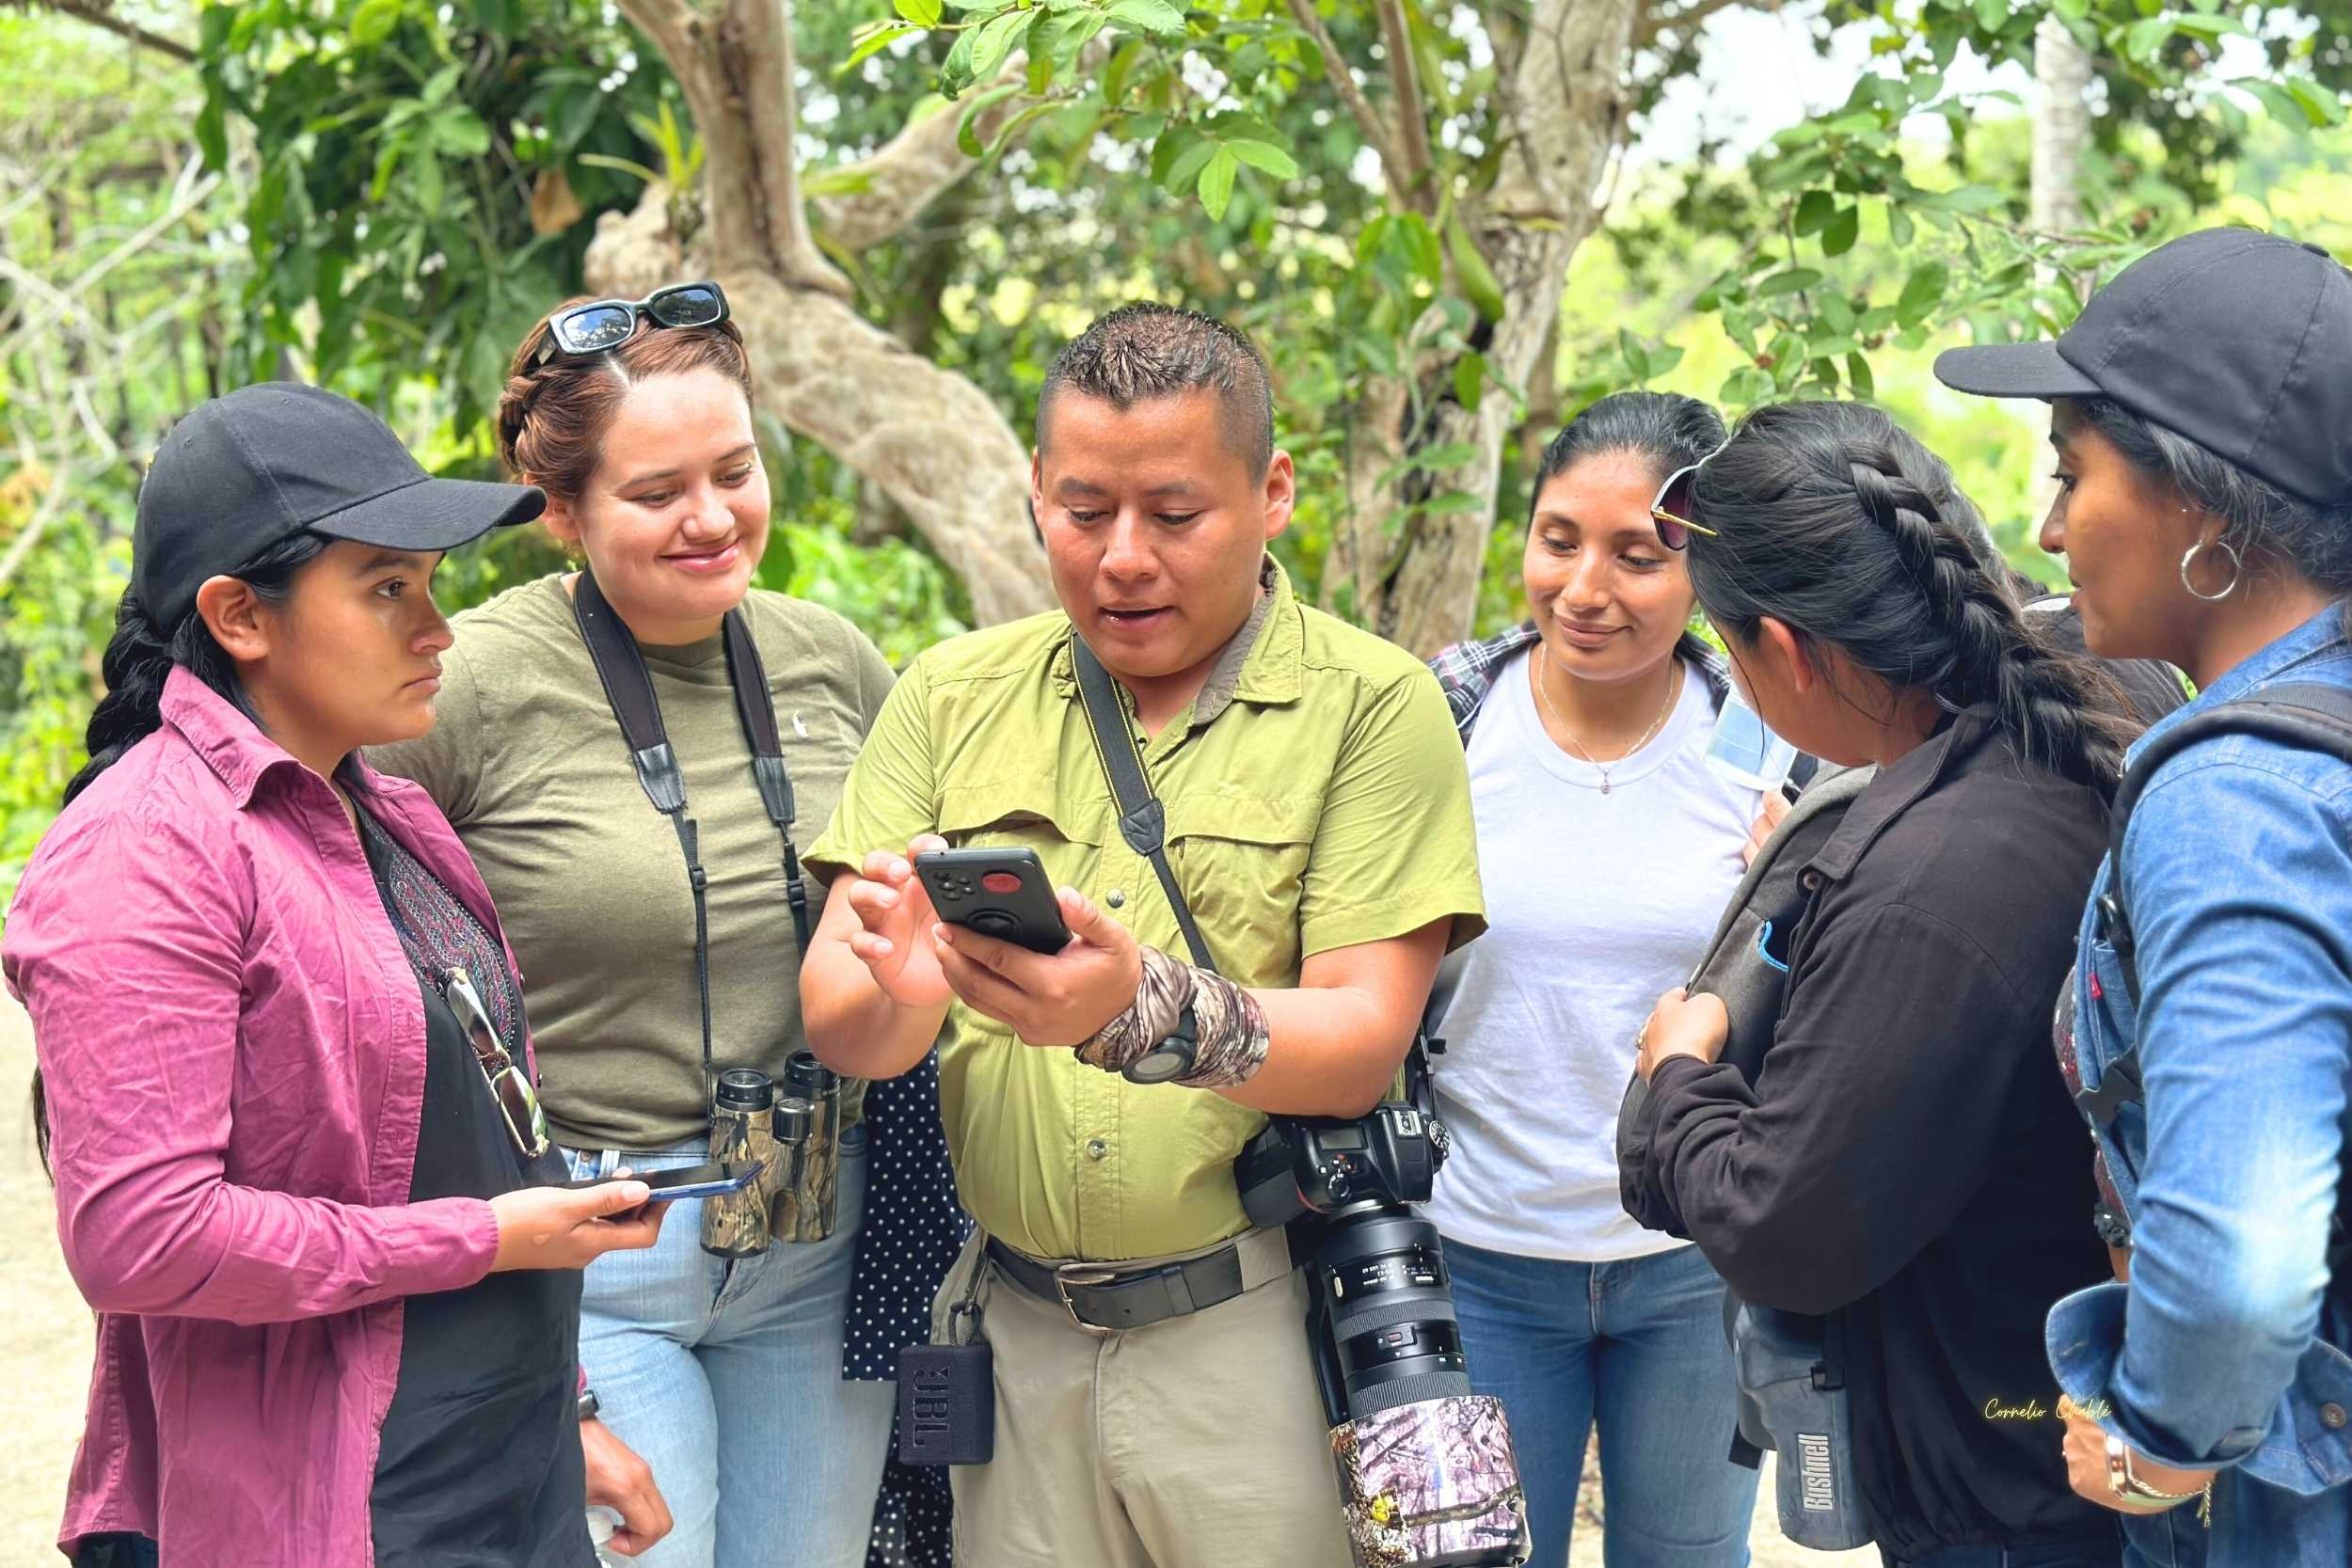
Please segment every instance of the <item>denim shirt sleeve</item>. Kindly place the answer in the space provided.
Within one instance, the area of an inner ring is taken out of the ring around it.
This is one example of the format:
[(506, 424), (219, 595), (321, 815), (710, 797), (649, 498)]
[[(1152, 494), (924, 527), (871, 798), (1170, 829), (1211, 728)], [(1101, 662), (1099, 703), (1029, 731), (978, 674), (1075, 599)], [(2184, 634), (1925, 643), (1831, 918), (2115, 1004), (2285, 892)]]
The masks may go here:
[(2051, 1341), (2067, 1391), (2104, 1414), (2102, 1423), (2155, 1462), (2194, 1469), (2243, 1461), (2269, 1430), (2320, 1320), (2352, 1050), (2352, 875), (2342, 770), (2267, 744), (2234, 736), (2179, 757), (2138, 801), (2124, 848), (2124, 880), (2137, 944), (2140, 988), (2137, 1029), (2145, 1091), (2145, 1147), (2135, 1159), (2132, 1280), (2071, 1296), (2052, 1314)]

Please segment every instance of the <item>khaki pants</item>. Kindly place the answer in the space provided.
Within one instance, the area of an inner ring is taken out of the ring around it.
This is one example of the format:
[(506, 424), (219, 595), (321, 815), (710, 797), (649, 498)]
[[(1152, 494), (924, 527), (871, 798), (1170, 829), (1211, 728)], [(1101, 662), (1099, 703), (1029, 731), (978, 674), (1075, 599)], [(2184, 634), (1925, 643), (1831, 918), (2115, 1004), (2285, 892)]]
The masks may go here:
[(993, 1356), (996, 1423), (993, 1463), (952, 1470), (957, 1568), (1351, 1568), (1333, 1464), (1305, 1337), (1307, 1285), (1297, 1269), (1206, 1310), (1130, 1331), (1098, 1336), (1079, 1328), (1065, 1312), (1005, 1279), (986, 1261), (977, 1234), (950, 1274), (934, 1306), (934, 1338), (945, 1342), (947, 1314), (984, 1269), (977, 1298)]

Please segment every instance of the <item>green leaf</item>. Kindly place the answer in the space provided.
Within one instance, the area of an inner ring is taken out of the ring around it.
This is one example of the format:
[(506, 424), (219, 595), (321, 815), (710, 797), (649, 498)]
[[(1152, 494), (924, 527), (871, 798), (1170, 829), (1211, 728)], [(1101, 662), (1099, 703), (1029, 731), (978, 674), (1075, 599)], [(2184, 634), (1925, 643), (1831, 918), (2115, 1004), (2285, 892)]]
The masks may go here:
[(1477, 412), (1484, 392), (1486, 370), (1484, 355), (1473, 352), (1463, 356), (1454, 364), (1452, 380), (1456, 400), (1467, 412)]
[(1477, 310), (1483, 321), (1500, 322), (1506, 309), (1502, 286), (1457, 212), (1448, 221), (1446, 232), (1447, 246), (1454, 262), (1456, 281), (1463, 295)]
[[(351, 42), (357, 48), (373, 48), (381, 45), (397, 27), (403, 13), (402, 0), (362, 0), (352, 14), (349, 25)], [(231, 8), (222, 7), (223, 13), (228, 13)]]
[(1851, 390), (1857, 398), (1867, 400), (1875, 398), (1874, 377), (1867, 359), (1857, 350), (1846, 356), (1847, 377)]
[(1112, 0), (1105, 9), (1110, 21), (1126, 28), (1167, 39), (1182, 39), (1185, 30), (1184, 12), (1165, 0)]
[(1278, 180), (1288, 181), (1296, 179), (1300, 171), (1295, 160), (1282, 148), (1262, 140), (1245, 138), (1227, 141), (1224, 145), (1240, 163), (1258, 169)]
[(1836, 256), (1844, 254), (1851, 249), (1858, 236), (1860, 210), (1858, 204), (1840, 207), (1822, 228), (1820, 241), (1823, 256)]
[(435, 146), (459, 159), (481, 157), (490, 150), (491, 138), (488, 128), (473, 111), (462, 104), (450, 104), (438, 111), (430, 122), (430, 132)]
[[(1106, 25), (1107, 19), (1099, 12), (1081, 10), (1052, 16), (1031, 37), (1032, 47), (1040, 53), (1037, 64), (1047, 67), (1046, 82), (1050, 82), (1051, 75), (1073, 70), (1083, 47)], [(1045, 83), (1033, 83), (1033, 90), (1042, 92)]]
[(1948, 285), (1948, 270), (1941, 261), (1929, 261), (1916, 268), (1907, 279), (1895, 306), (1897, 320), (1906, 327), (1916, 325), (1927, 319), (1943, 298)]
[(2233, 79), (2229, 85), (2243, 90), (2257, 100), (2272, 118), (2290, 127), (2298, 127), (2311, 123), (2309, 114), (2295, 95), (2277, 83), (2259, 76)]
[(1421, 448), (1404, 462), (1406, 468), (1417, 468), (1425, 473), (1437, 473), (1448, 468), (1457, 468), (1478, 461), (1478, 447), (1468, 441), (1441, 441), (1435, 446)]
[(1836, 211), (1836, 199), (1828, 190), (1807, 190), (1799, 200), (1792, 221), (1793, 231), (1798, 237), (1819, 232)]
[(2308, 78), (2297, 77), (2287, 80), (2286, 89), (2306, 111), (2313, 126), (2331, 126), (2341, 123), (2345, 117), (2341, 94), (2325, 87)]
[(942, 20), (944, 12), (941, 0), (894, 0), (894, 8), (898, 15), (915, 27), (927, 29), (936, 27)]
[(953, 99), (961, 93), (974, 82), (973, 61), (977, 30), (968, 28), (958, 33), (947, 55), (939, 69), (938, 92), (944, 98)]
[(1415, 272), (1435, 289), (1442, 283), (1443, 255), (1439, 238), (1418, 213), (1396, 214), (1394, 232), (1404, 246), (1409, 263)]
[(957, 144), (966, 156), (977, 159), (982, 156), (985, 150), (977, 135), (976, 122), (977, 117), (996, 103), (1000, 103), (1023, 90), (1019, 84), (1006, 84), (975, 95), (964, 106), (958, 123)]
[(1216, 142), (1206, 137), (1199, 137), (1189, 143), (1173, 161), (1162, 184), (1172, 192), (1181, 193), (1197, 185), (1201, 172), (1220, 150)]
[(1200, 171), (1198, 193), (1204, 210), (1212, 219), (1221, 221), (1228, 208), (1240, 164), (1229, 148), (1218, 147)]
[(1765, 277), (1757, 286), (1756, 293), (1761, 297), (1774, 297), (1797, 293), (1813, 287), (1821, 281), (1822, 274), (1813, 268), (1788, 268)]
[(832, 73), (835, 77), (841, 76), (862, 62), (900, 39), (916, 35), (925, 30), (922, 26), (899, 23), (893, 23), (875, 27), (857, 41), (850, 53)]
[(1648, 356), (1640, 341), (1628, 329), (1621, 327), (1617, 334), (1618, 346), (1632, 379), (1637, 383), (1645, 383), (1652, 375)]
[(1143, 48), (1140, 40), (1130, 40), (1115, 51), (1103, 77), (1104, 101), (1114, 107), (1120, 104), (1125, 94), (1127, 80)]
[(1915, 225), (1902, 202), (1890, 201), (1888, 205), (1888, 219), (1889, 238), (1897, 247), (1909, 247), (1915, 236)]
[(1822, 128), (1826, 134), (1852, 136), (1882, 131), (1883, 125), (1880, 115), (1874, 111), (1854, 111), (1836, 116), (1824, 122)]
[(1016, 8), (997, 15), (979, 26), (974, 44), (971, 61), (972, 79), (976, 82), (986, 81), (993, 77), (1012, 52), (1019, 36), (1026, 30), (1041, 13)]
[(2000, 32), (2011, 13), (2007, 0), (1975, 0), (1974, 12), (1980, 26), (1987, 32)]

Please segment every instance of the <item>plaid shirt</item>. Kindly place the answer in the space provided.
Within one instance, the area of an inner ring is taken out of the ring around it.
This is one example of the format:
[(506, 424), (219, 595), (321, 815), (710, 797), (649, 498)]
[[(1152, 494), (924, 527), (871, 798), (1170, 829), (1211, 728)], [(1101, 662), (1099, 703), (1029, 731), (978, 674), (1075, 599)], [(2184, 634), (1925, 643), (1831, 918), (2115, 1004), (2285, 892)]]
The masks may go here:
[[(1478, 716), (1503, 666), (1517, 654), (1539, 641), (1539, 634), (1531, 620), (1486, 641), (1466, 641), (1448, 646), (1429, 663), (1446, 696), (1459, 736), (1466, 745)], [(1677, 643), (1676, 652), (1692, 663), (1707, 682), (1713, 704), (1719, 710), (1730, 689), (1728, 669), (1721, 655), (1687, 631)]]

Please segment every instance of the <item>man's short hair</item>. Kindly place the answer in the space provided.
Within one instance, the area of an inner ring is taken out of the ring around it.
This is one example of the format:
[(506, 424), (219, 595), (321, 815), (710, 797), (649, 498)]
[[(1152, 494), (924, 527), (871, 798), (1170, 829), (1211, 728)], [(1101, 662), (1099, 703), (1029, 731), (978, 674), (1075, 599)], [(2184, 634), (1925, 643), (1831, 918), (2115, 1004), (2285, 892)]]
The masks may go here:
[(1265, 474), (1273, 451), (1273, 420), (1266, 363), (1244, 332), (1205, 314), (1151, 302), (1125, 304), (1099, 318), (1060, 351), (1045, 376), (1037, 407), (1036, 443), (1042, 452), (1052, 406), (1064, 388), (1108, 403), (1122, 413), (1137, 404), (1197, 389), (1214, 390), (1219, 403), (1225, 437), (1254, 477)]

